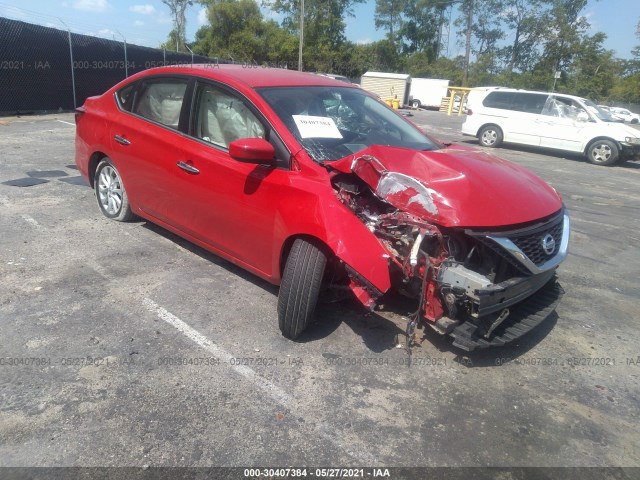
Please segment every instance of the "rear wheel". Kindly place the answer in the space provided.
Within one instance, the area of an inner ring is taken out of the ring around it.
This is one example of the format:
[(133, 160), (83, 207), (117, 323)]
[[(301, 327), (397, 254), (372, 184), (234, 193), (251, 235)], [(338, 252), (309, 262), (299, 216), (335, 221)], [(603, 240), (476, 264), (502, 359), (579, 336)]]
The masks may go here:
[(278, 299), (278, 313), (280, 330), (285, 337), (292, 339), (299, 337), (309, 324), (313, 315), (319, 294), (327, 260), (326, 255), (314, 245), (303, 239), (295, 239), (286, 262)]
[(94, 178), (95, 191), (99, 206), (103, 214), (107, 217), (117, 221), (126, 221), (131, 220), (134, 216), (130, 207), (125, 189), (118, 171), (109, 158), (104, 157), (98, 165)]
[(479, 141), (482, 146), (494, 148), (499, 146), (503, 140), (503, 133), (501, 129), (495, 125), (488, 125), (481, 128), (478, 135)]
[(417, 100), (412, 100), (411, 105), (411, 107), (417, 109), (421, 107), (421, 105), (420, 101), (416, 99)]
[(617, 145), (612, 141), (602, 139), (604, 140), (597, 140), (590, 144), (587, 150), (587, 156), (589, 161), (594, 164), (606, 166), (615, 164), (619, 159), (619, 153)]

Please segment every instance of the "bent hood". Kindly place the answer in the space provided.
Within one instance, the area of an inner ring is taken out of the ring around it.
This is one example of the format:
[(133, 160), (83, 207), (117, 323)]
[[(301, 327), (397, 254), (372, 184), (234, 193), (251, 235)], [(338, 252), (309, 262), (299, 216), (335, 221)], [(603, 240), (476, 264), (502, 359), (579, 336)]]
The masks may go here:
[(489, 227), (508, 226), (532, 221), (551, 215), (562, 208), (562, 200), (556, 191), (527, 169), (472, 148), (456, 145), (434, 151), (419, 151), (402, 148), (376, 145), (334, 162), (326, 162), (330, 167), (345, 173), (354, 173), (370, 186), (379, 198), (399, 209), (446, 227)]

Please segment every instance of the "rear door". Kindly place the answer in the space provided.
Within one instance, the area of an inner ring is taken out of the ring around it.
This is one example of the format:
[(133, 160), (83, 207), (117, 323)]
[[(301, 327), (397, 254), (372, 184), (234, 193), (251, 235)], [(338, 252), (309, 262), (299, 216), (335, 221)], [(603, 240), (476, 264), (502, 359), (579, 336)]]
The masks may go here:
[(180, 129), (186, 130), (188, 122), (188, 109), (184, 99), (188, 98), (190, 79), (185, 76), (153, 76), (140, 81), (137, 85), (130, 105), (123, 105), (125, 110), (130, 110), (130, 114), (116, 115), (110, 125), (111, 154), (122, 177), (132, 204), (146, 214), (171, 224), (172, 198), (176, 195), (182, 195), (187, 192), (177, 192), (176, 187), (168, 182), (167, 173), (174, 168), (177, 160), (183, 157), (181, 145), (185, 135)]

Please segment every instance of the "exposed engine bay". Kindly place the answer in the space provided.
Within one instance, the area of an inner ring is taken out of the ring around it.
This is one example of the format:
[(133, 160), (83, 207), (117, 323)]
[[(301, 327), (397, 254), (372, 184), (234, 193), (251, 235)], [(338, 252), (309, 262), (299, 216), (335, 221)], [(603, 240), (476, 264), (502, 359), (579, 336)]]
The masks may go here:
[[(546, 286), (555, 286), (555, 268), (565, 256), (568, 237), (568, 218), (561, 213), (530, 225), (518, 226), (517, 230), (498, 229), (490, 232), (460, 227), (443, 227), (425, 218), (436, 213), (436, 205), (431, 199), (437, 194), (416, 180), (406, 176), (386, 171), (374, 157), (359, 157), (353, 161), (353, 174), (334, 172), (331, 183), (341, 203), (348, 207), (377, 238), (387, 251), (394, 288), (402, 294), (418, 300), (418, 310), (410, 316), (407, 328), (408, 349), (416, 338), (414, 329), (428, 325), (439, 333), (458, 337), (458, 346), (468, 350), (481, 346), (506, 343), (507, 339), (494, 338), (496, 332), (510, 316), (510, 308)], [(376, 292), (366, 291), (372, 298), (365, 302), (358, 289), (362, 279), (347, 269), (352, 281), (352, 288), (361, 301), (372, 308), (376, 298)], [(541, 249), (545, 248), (541, 258), (528, 258)], [(508, 248), (519, 243), (522, 248)], [(423, 210), (425, 215), (416, 215)]]

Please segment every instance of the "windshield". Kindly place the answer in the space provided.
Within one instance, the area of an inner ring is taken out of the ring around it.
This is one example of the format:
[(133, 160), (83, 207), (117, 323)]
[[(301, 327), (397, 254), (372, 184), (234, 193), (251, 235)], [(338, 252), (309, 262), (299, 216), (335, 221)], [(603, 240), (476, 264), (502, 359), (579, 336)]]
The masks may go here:
[(581, 99), (590, 112), (601, 120), (607, 122), (618, 122), (619, 120), (611, 115), (611, 113), (605, 110), (592, 101), (587, 99)]
[(441, 147), (428, 138), (414, 126), (397, 115), (389, 108), (360, 89), (336, 87), (291, 87), (263, 88), (258, 91), (312, 158), (318, 162), (336, 160), (360, 151), (371, 145), (381, 145), (401, 147), (420, 150), (434, 150)]

